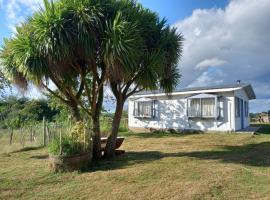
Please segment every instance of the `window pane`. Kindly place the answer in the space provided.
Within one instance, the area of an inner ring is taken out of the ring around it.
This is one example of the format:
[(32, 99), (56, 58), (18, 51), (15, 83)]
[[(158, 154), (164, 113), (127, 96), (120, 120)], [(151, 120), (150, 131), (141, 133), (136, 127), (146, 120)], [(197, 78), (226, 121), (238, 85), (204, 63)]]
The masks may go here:
[(240, 99), (237, 97), (235, 97), (235, 115), (236, 117), (240, 117)]
[(134, 109), (135, 109), (134, 112), (134, 116), (141, 117), (151, 117), (152, 115), (152, 102), (150, 101), (146, 101), (148, 102), (135, 102)]
[(200, 99), (191, 99), (189, 112), (189, 116), (199, 117), (200, 115)]
[(204, 98), (206, 99), (202, 99), (202, 116), (207, 117), (214, 117), (215, 115), (215, 99), (213, 98)]

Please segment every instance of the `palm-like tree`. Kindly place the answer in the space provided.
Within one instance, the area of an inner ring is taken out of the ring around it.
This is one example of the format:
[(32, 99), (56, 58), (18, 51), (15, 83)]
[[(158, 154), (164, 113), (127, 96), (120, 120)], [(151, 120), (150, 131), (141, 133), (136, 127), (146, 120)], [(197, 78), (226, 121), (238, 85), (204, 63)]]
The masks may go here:
[[(101, 111), (103, 98), (103, 84), (105, 80), (105, 73), (104, 66), (100, 57), (100, 51), (102, 32), (102, 25), (104, 8), (104, 4), (100, 1), (83, 0), (79, 1), (73, 0), (62, 0), (51, 2), (44, 0), (44, 8), (38, 11), (23, 24), (17, 28), (17, 33), (14, 38), (5, 40), (5, 44), (1, 51), (1, 58), (7, 77), (20, 87), (25, 88), (29, 82), (46, 89), (58, 98), (69, 107), (76, 121), (82, 120), (78, 109), (78, 105), (93, 119), (94, 156), (101, 157), (100, 146), (100, 139), (99, 116)], [(57, 88), (57, 92), (50, 89), (49, 83), (53, 83)]]
[[(106, 156), (112, 155), (118, 130), (124, 103), (129, 96), (143, 89), (155, 89), (161, 87), (168, 93), (173, 89), (179, 78), (176, 68), (176, 62), (181, 51), (182, 36), (178, 34), (167, 26), (164, 20), (160, 20), (156, 14), (144, 8), (132, 0), (57, 0), (52, 2), (44, 0), (44, 8), (35, 13), (17, 28), (17, 33), (14, 38), (6, 40), (1, 51), (1, 58), (6, 74), (14, 82), (22, 87), (26, 87), (29, 82), (44, 88), (70, 107), (76, 121), (81, 119), (78, 107), (82, 108), (84, 112), (92, 118), (93, 126), (94, 156), (98, 158), (101, 156), (100, 147), (100, 128), (99, 121), (103, 100), (103, 85), (108, 82), (117, 100), (117, 105), (111, 133), (106, 150)], [(49, 83), (53, 83), (57, 87), (57, 92), (50, 89)]]
[(164, 19), (160, 20), (156, 14), (144, 8), (138, 4), (132, 1), (120, 1), (121, 15), (117, 12), (111, 26), (108, 29), (109, 38), (116, 38), (112, 42), (108, 39), (105, 50), (107, 64), (109, 71), (109, 75), (108, 79), (110, 84), (111, 89), (116, 99), (116, 110), (113, 120), (111, 132), (106, 147), (105, 156), (110, 157), (114, 155), (114, 149), (116, 142), (117, 135), (121, 119), (124, 103), (128, 97), (142, 90), (146, 90), (161, 89), (168, 93), (172, 92), (173, 88), (178, 84), (180, 77), (177, 67), (178, 60), (181, 55), (183, 38), (181, 34), (177, 33), (176, 29), (169, 27)]

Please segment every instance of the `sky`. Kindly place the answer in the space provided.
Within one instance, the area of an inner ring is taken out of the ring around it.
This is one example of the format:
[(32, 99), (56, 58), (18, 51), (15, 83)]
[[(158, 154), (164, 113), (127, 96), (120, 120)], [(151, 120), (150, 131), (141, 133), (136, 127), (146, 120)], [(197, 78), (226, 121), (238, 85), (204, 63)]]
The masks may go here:
[[(250, 108), (251, 112), (257, 112), (270, 110), (270, 58), (269, 54), (270, 50), (270, 25), (269, 21), (270, 17), (270, 0), (137, 0), (144, 6), (156, 12), (162, 18), (166, 18), (169, 24), (177, 29), (185, 38), (182, 57), (179, 61), (178, 67), (182, 77), (178, 88), (197, 86), (202, 86), (235, 83), (237, 79), (247, 83), (251, 83), (258, 99), (251, 101)], [(3, 41), (3, 37), (10, 37), (14, 32), (15, 25), (22, 21), (34, 11), (38, 9), (43, 0), (0, 0), (0, 45)], [(37, 96), (37, 92), (32, 89), (29, 93), (31, 97)]]

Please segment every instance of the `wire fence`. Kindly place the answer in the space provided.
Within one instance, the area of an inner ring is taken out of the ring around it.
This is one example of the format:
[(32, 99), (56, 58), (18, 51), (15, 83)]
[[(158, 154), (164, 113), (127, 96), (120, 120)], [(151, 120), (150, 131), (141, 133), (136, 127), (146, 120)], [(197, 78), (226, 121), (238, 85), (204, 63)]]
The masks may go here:
[[(15, 151), (19, 149), (27, 147), (42, 146), (47, 146), (54, 138), (62, 136), (69, 134), (73, 126), (72, 122), (64, 123), (48, 122), (44, 117), (43, 122), (30, 125), (15, 129), (13, 128), (4, 129), (0, 130), (0, 153), (10, 152), (11, 151)], [(112, 118), (101, 118), (100, 123), (101, 137), (105, 137), (109, 134), (112, 124)], [(128, 122), (127, 118), (123, 118), (119, 128), (119, 132), (128, 131)], [(84, 122), (87, 124), (87, 131), (91, 131), (91, 123)]]

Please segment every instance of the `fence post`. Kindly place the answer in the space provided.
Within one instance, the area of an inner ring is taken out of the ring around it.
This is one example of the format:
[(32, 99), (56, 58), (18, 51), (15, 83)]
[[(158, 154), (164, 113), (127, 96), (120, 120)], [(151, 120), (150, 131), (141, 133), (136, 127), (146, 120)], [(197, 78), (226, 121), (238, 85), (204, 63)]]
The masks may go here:
[(32, 126), (30, 128), (30, 141), (32, 144), (33, 139)]
[(9, 144), (11, 145), (12, 144), (13, 134), (13, 128), (11, 128), (10, 140)]
[(59, 140), (60, 144), (60, 155), (62, 155), (62, 128), (60, 128), (60, 136)]
[(43, 146), (46, 146), (46, 119), (44, 115), (43, 120)]
[[(48, 125), (48, 123), (46, 123), (46, 137), (48, 144), (50, 141), (50, 131)], [(47, 122), (47, 121), (46, 120), (46, 122)]]

